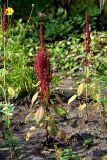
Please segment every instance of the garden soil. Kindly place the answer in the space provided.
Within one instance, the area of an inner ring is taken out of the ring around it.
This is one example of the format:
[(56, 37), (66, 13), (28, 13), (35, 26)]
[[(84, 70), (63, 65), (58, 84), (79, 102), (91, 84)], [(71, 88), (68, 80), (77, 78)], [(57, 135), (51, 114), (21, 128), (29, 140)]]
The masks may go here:
[[(59, 119), (57, 116), (58, 127), (59, 129), (64, 131), (66, 134), (66, 142), (61, 139), (59, 134), (55, 139), (55, 143), (60, 150), (69, 149), (71, 148), (77, 155), (79, 160), (81, 158), (86, 158), (83, 160), (101, 160), (102, 158), (103, 157), (107, 155), (107, 134), (106, 127), (104, 123), (104, 119), (102, 115), (102, 107), (97, 103), (96, 102), (93, 106), (91, 102), (87, 110), (85, 109), (81, 111), (79, 109), (79, 104), (83, 103), (84, 101), (84, 96), (78, 97), (69, 107), (67, 103), (67, 102), (70, 97), (75, 94), (75, 91), (71, 89), (73, 84), (71, 78), (62, 78), (62, 82), (61, 83), (55, 92), (55, 94), (57, 93), (62, 99), (64, 103), (64, 107), (69, 113), (66, 119), (60, 117)], [(40, 128), (36, 126), (34, 121), (32, 121), (25, 123), (25, 119), (28, 114), (30, 113), (30, 109), (31, 105), (30, 106), (31, 99), (27, 97), (23, 99), (22, 99), (15, 104), (16, 107), (13, 113), (12, 122), (12, 128), (15, 138), (16, 139), (18, 143), (17, 147), (16, 154), (12, 153), (11, 155), (9, 148), (5, 143), (1, 143), (0, 146), (0, 160), (55, 160), (55, 153), (53, 144), (50, 139), (50, 143), (48, 146), (45, 142), (46, 138), (45, 133), (45, 128), (43, 127)], [(26, 141), (26, 134), (29, 129), (31, 126), (35, 126), (36, 128), (33, 135), (32, 136), (29, 140), (30, 141)], [(4, 129), (3, 123), (2, 122), (0, 130), (3, 135)], [(69, 160), (73, 160), (71, 159), (66, 159)], [(87, 142), (90, 141), (89, 143)]]

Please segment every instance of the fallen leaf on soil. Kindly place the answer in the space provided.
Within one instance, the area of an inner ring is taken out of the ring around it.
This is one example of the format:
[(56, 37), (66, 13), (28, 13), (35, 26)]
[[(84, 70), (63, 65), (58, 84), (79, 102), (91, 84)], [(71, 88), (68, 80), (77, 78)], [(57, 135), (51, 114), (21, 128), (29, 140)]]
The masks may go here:
[(78, 95), (74, 95), (68, 100), (68, 104), (69, 104), (75, 100), (77, 96)]
[(82, 104), (81, 106), (81, 103), (78, 109), (82, 111), (82, 110), (86, 108), (86, 103)]
[(31, 127), (30, 128), (27, 133), (26, 136), (26, 141), (28, 141), (33, 135), (35, 131), (35, 127), (33, 126)]

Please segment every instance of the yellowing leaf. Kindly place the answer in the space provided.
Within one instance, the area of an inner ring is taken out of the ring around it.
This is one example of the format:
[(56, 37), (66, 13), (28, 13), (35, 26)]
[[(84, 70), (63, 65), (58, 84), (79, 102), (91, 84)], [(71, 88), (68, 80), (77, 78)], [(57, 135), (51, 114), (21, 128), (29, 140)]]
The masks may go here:
[(82, 110), (86, 108), (86, 103), (85, 103), (81, 105), (80, 105), (78, 109), (82, 111)]
[(38, 92), (35, 94), (34, 95), (32, 98), (32, 102), (31, 100), (32, 106), (34, 103), (37, 99), (39, 92)]
[(74, 95), (68, 100), (68, 104), (69, 104), (75, 100), (77, 96), (78, 95)]
[(25, 123), (29, 120), (31, 119), (34, 120), (34, 113), (31, 113), (27, 115), (25, 119)]
[(43, 107), (40, 107), (35, 114), (35, 119), (37, 124), (39, 124), (39, 123), (42, 119), (44, 115), (44, 111)]
[(90, 74), (89, 69), (89, 67), (86, 67), (85, 72), (87, 78), (88, 78)]
[(80, 96), (83, 92), (85, 84), (86, 83), (82, 83), (78, 86), (77, 91), (77, 95)]
[(13, 98), (15, 95), (15, 90), (13, 88), (9, 87), (8, 86), (8, 90), (9, 98)]

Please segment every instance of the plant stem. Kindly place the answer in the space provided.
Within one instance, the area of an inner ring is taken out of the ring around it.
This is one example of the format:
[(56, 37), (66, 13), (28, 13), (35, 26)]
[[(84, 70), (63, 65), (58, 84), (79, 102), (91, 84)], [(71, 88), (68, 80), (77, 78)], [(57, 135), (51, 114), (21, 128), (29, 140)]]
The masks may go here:
[(86, 71), (85, 75), (87, 76), (85, 77), (86, 83), (86, 119), (88, 122), (88, 106), (87, 108), (88, 104), (88, 85), (89, 75), (88, 70), (89, 70), (88, 66), (86, 66), (85, 71)]
[(86, 118), (88, 121), (88, 105), (87, 107), (88, 103), (88, 84), (86, 84)]
[(3, 54), (4, 58), (3, 62), (4, 68), (4, 95), (5, 105), (7, 102), (6, 89), (6, 39), (4, 33), (3, 34), (3, 52), (4, 56)]
[(26, 29), (28, 25), (28, 23), (29, 23), (33, 12), (34, 6), (34, 4), (32, 4), (32, 6), (30, 14), (28, 19), (27, 22)]

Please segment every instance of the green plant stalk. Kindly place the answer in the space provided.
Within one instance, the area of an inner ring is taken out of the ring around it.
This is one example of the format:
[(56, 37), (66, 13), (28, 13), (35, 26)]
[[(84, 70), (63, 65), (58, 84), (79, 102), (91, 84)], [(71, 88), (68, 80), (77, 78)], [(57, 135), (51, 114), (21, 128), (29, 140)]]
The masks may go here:
[(88, 84), (86, 82), (86, 118), (88, 121)]
[(6, 89), (6, 41), (4, 33), (3, 34), (3, 54), (4, 60), (3, 60), (4, 74), (4, 95), (5, 105), (7, 102)]
[(86, 78), (85, 76), (86, 84), (86, 93), (85, 91), (86, 95), (86, 118), (88, 121), (88, 81), (89, 77), (88, 73), (89, 67), (87, 65), (85, 68), (86, 74), (85, 72)]
[[(49, 135), (48, 126), (48, 122), (46, 122), (46, 140), (48, 146), (49, 144)], [(46, 114), (47, 118), (50, 114), (49, 111), (49, 105), (47, 104), (45, 106)]]
[(31, 12), (30, 13), (29, 18), (28, 18), (26, 27), (27, 27), (31, 19), (34, 7), (34, 4), (32, 4)]
[(8, 0), (7, 1), (7, 9), (8, 7), (8, 3), (9, 5)]

